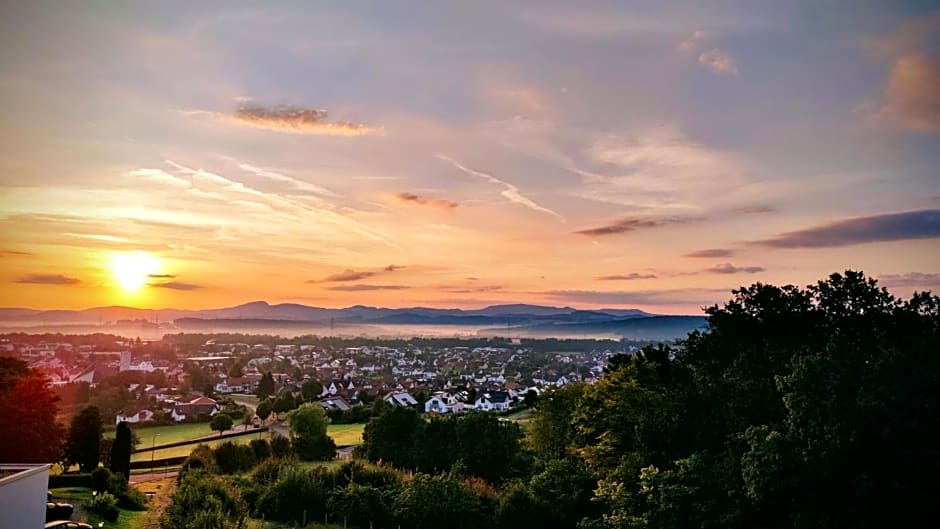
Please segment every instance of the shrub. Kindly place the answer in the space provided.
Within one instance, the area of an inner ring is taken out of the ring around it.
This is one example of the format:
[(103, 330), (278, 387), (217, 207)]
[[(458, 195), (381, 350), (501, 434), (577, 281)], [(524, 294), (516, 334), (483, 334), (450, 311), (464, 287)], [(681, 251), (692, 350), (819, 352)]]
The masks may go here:
[(379, 527), (385, 527), (392, 520), (392, 512), (386, 496), (380, 489), (367, 485), (361, 485), (350, 483), (344, 487), (334, 490), (328, 501), (328, 509), (334, 519), (338, 522), (342, 520), (345, 527), (347, 523), (353, 527), (367, 528), (372, 524)]
[(103, 492), (95, 495), (90, 508), (91, 511), (96, 513), (106, 520), (113, 522), (117, 520), (120, 512), (118, 506), (118, 501), (115, 496), (107, 492)]
[(278, 479), (281, 469), (283, 465), (283, 461), (278, 459), (268, 459), (261, 462), (255, 469), (252, 474), (252, 480), (256, 483), (265, 486), (272, 484)]
[(274, 435), (270, 441), (272, 456), (281, 458), (289, 456), (291, 453), (291, 444), (289, 438), (279, 435)]
[(374, 464), (365, 464), (359, 461), (353, 460), (341, 465), (336, 471), (335, 482), (341, 487), (351, 483), (376, 487), (383, 490), (393, 489), (400, 486), (402, 479), (401, 472), (393, 468)]
[(178, 489), (167, 506), (160, 520), (160, 526), (165, 529), (218, 528), (244, 529), (247, 516), (247, 509), (244, 501), (239, 492), (219, 477), (208, 474), (204, 470), (193, 468), (182, 479)]
[(249, 444), (254, 454), (255, 460), (259, 462), (263, 461), (271, 456), (271, 447), (269, 443), (266, 439), (252, 439)]
[(109, 491), (109, 481), (113, 478), (111, 473), (107, 468), (99, 467), (90, 473), (91, 479), (91, 489), (100, 493)]
[(240, 445), (230, 441), (218, 445), (214, 451), (215, 460), (220, 473), (227, 474), (232, 474), (250, 470), (255, 464), (254, 453), (250, 446)]
[(285, 466), (276, 482), (266, 490), (259, 500), (256, 512), (270, 520), (299, 523), (303, 522), (305, 511), (307, 521), (321, 519), (325, 513), (328, 491), (325, 485), (326, 475), (322, 468), (311, 471)]

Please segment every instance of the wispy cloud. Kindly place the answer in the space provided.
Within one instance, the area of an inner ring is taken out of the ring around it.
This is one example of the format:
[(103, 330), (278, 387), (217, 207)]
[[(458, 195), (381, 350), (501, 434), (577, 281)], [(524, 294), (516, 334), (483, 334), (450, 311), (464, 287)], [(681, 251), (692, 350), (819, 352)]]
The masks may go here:
[(735, 208), (730, 211), (735, 214), (744, 215), (754, 215), (775, 213), (779, 210), (773, 207), (764, 205), (760, 205), (756, 206), (748, 206)]
[(445, 209), (451, 209), (456, 208), (460, 205), (457, 202), (445, 199), (427, 197), (408, 192), (402, 192), (395, 195), (398, 200), (407, 203), (411, 203)]
[(148, 278), (153, 279), (172, 279), (176, 277), (175, 275), (171, 274), (148, 274)]
[(749, 266), (739, 267), (729, 263), (722, 263), (706, 269), (704, 271), (708, 273), (721, 274), (729, 274), (746, 273), (751, 274), (765, 271), (765, 268), (758, 266)]
[(167, 282), (163, 282), (149, 283), (148, 286), (158, 288), (182, 291), (191, 291), (205, 288), (201, 285), (190, 283), (171, 281)]
[(686, 288), (682, 289), (615, 291), (574, 290), (561, 290), (549, 291), (542, 293), (549, 297), (567, 302), (590, 304), (631, 305), (705, 305), (714, 303), (727, 296), (728, 289)]
[(237, 121), (252, 126), (282, 132), (304, 134), (342, 136), (361, 136), (377, 132), (378, 130), (362, 124), (345, 121), (330, 121), (327, 111), (323, 110), (302, 108), (287, 106), (280, 106), (269, 108), (258, 105), (246, 105), (237, 109), (234, 116)]
[(28, 252), (11, 250), (0, 250), (0, 257), (17, 256), (32, 256), (33, 254)]
[(893, 287), (940, 287), (940, 273), (925, 273), (911, 272), (903, 274), (887, 274), (878, 276), (878, 281), (882, 286)]
[(517, 187), (511, 184), (486, 173), (468, 168), (457, 161), (444, 155), (437, 155), (437, 158), (449, 163), (458, 169), (467, 174), (481, 178), (491, 183), (499, 185), (504, 188), (501, 195), (510, 201), (536, 211), (549, 214), (558, 218), (564, 221), (564, 217), (556, 212), (542, 206), (523, 195)]
[(915, 54), (902, 57), (896, 61), (891, 71), (883, 102), (879, 113), (884, 119), (914, 131), (929, 132), (940, 130), (940, 55)]
[(327, 287), (327, 290), (335, 291), (348, 292), (374, 291), (387, 290), (402, 290), (409, 289), (409, 286), (401, 285), (384, 285), (362, 284), (355, 284), (353, 285), (340, 285), (331, 287)]
[(308, 192), (315, 194), (333, 197), (338, 195), (324, 188), (314, 184), (300, 180), (284, 174), (271, 170), (258, 167), (245, 163), (238, 163), (239, 168), (255, 176), (282, 183), (285, 183), (298, 190)]
[(715, 249), (704, 249), (685, 254), (685, 257), (700, 258), (712, 258), (729, 257), (735, 255), (735, 251), (731, 249), (725, 249), (717, 248)]
[(671, 224), (678, 224), (690, 222), (697, 219), (679, 218), (631, 218), (629, 217), (616, 220), (610, 223), (597, 227), (584, 229), (575, 231), (574, 233), (591, 237), (593, 237), (622, 234), (639, 230), (658, 227)]
[(654, 274), (647, 273), (647, 274), (633, 272), (625, 275), (611, 275), (594, 277), (596, 280), (605, 281), (627, 281), (649, 279), (654, 279), (658, 277)]
[(700, 54), (698, 58), (698, 63), (706, 67), (714, 73), (725, 75), (738, 75), (738, 69), (734, 60), (727, 52), (717, 48), (713, 48)]
[(700, 30), (697, 30), (687, 38), (680, 42), (679, 49), (684, 52), (690, 52), (700, 48), (706, 35), (704, 31)]
[(29, 274), (20, 277), (14, 280), (15, 283), (26, 284), (37, 284), (50, 285), (69, 286), (81, 283), (80, 279), (58, 274)]
[(877, 242), (936, 238), (940, 238), (940, 210), (921, 210), (908, 212), (858, 217), (817, 226), (806, 229), (784, 233), (777, 236), (752, 242), (756, 245), (779, 248), (805, 248), (836, 247)]
[(398, 270), (406, 268), (406, 266), (400, 265), (391, 264), (382, 269), (386, 272), (394, 272)]
[(350, 282), (365, 279), (374, 276), (377, 272), (369, 271), (355, 271), (351, 269), (344, 270), (346, 271), (331, 275), (319, 280), (311, 280), (307, 282), (309, 283), (338, 282)]

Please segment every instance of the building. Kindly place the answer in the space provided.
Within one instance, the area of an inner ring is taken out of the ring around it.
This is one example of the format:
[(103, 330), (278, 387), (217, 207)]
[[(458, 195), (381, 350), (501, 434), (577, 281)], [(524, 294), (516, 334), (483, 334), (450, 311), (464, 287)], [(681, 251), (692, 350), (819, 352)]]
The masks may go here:
[(407, 392), (403, 391), (396, 391), (386, 395), (383, 400), (394, 406), (408, 407), (417, 406), (418, 404), (417, 400)]
[(46, 464), (22, 465), (0, 465), (0, 527), (7, 528), (42, 528), (45, 524), (49, 471), (50, 465)]

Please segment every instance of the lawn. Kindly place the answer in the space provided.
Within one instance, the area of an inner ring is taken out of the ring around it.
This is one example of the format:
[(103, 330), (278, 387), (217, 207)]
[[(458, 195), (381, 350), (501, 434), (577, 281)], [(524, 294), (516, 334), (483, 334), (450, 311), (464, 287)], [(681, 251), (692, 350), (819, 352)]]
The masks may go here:
[(330, 437), (332, 437), (337, 446), (345, 446), (362, 444), (362, 435), (365, 425), (360, 422), (355, 424), (332, 424), (328, 426), (327, 432)]
[[(153, 459), (159, 459), (184, 456), (188, 456), (199, 443), (194, 443), (186, 445), (163, 449), (157, 449), (153, 455)], [(207, 440), (202, 442), (211, 447), (215, 447), (226, 441), (231, 441), (240, 444), (248, 444), (251, 440), (259, 438), (268, 438), (266, 432), (259, 432), (259, 435), (249, 435), (227, 438)], [(151, 458), (151, 451), (143, 444), (138, 448), (143, 448), (144, 451), (132, 454), (131, 461), (149, 461)], [(206, 433), (196, 435), (196, 437), (200, 437)]]
[(105, 521), (96, 514), (87, 510), (86, 506), (90, 506), (93, 498), (91, 489), (80, 487), (53, 488), (49, 490), (53, 495), (56, 501), (74, 504), (75, 510), (71, 519), (88, 523), (95, 527), (102, 521), (107, 529), (135, 529), (141, 525), (137, 522), (145, 517), (147, 511), (129, 511), (121, 509), (117, 522)]
[[(185, 423), (171, 425), (143, 427), (135, 425), (131, 425), (131, 430), (141, 439), (137, 449), (148, 449), (154, 441), (157, 445), (168, 444), (198, 438), (215, 433), (210, 428), (208, 423)], [(113, 438), (115, 431), (105, 432), (104, 436)]]

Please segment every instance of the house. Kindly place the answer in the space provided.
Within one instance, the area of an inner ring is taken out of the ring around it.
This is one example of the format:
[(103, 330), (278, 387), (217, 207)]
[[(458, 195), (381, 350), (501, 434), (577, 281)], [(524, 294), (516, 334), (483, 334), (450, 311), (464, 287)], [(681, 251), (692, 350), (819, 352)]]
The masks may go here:
[(154, 416), (154, 412), (148, 409), (144, 408), (131, 407), (125, 409), (118, 413), (115, 420), (115, 424), (119, 424), (120, 422), (135, 423), (152, 421)]
[(215, 400), (204, 396), (202, 396), (185, 403), (179, 403), (174, 406), (171, 413), (173, 420), (179, 422), (184, 420), (190, 416), (195, 417), (201, 415), (215, 415), (219, 410), (219, 406)]
[(508, 392), (502, 391), (493, 391), (482, 394), (476, 401), (473, 407), (478, 410), (491, 411), (496, 411), (509, 409), (511, 407), (512, 401)]
[(394, 406), (409, 407), (418, 405), (418, 401), (406, 391), (393, 391), (385, 396), (383, 400), (388, 403)]
[(338, 396), (321, 399), (319, 402), (325, 411), (338, 410), (343, 411), (351, 409), (352, 406), (341, 396)]
[(43, 527), (46, 519), (49, 472), (50, 464), (2, 464), (0, 468), (0, 527), (9, 528), (36, 528)]
[(434, 395), (424, 403), (425, 413), (431, 413), (444, 414), (451, 411), (451, 407), (447, 402), (442, 395)]

